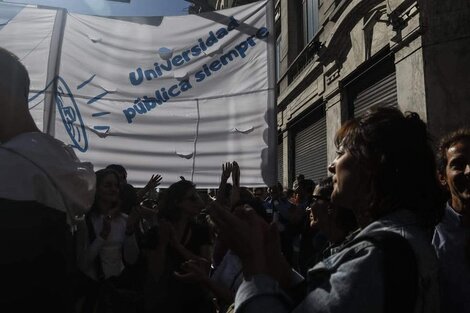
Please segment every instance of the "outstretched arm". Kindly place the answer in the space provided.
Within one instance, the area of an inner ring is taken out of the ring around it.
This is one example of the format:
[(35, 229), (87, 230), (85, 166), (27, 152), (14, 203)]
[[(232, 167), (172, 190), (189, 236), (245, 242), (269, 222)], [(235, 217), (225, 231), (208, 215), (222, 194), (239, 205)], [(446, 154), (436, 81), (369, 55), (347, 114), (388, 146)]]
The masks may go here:
[(226, 200), (225, 195), (226, 197), (226, 193), (227, 181), (231, 174), (232, 170), (232, 164), (229, 162), (224, 163), (226, 164), (222, 164), (222, 170), (221, 179), (219, 187), (217, 194), (217, 199), (215, 200), (219, 203), (224, 204)]
[(235, 206), (239, 203), (240, 199), (240, 169), (238, 164), (235, 160), (232, 164), (232, 181), (233, 185), (231, 197), (231, 209), (233, 210)]
[(159, 174), (154, 174), (150, 179), (146, 185), (145, 187), (138, 191), (137, 196), (137, 203), (140, 203), (144, 198), (147, 193), (151, 190), (156, 188), (156, 187), (160, 185), (162, 178), (163, 177)]

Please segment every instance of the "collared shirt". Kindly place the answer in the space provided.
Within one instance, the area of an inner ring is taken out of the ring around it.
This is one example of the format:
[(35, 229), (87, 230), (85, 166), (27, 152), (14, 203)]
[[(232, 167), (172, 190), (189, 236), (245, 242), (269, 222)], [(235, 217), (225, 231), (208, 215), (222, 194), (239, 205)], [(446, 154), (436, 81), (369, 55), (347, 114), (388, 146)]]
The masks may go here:
[(470, 266), (466, 263), (464, 250), (465, 248), (465, 242), (468, 238), (470, 230), (463, 227), (462, 220), (463, 216), (455, 211), (449, 204), (447, 204), (444, 216), (440, 224), (437, 224), (432, 242), (436, 250), (439, 259), (441, 303), (443, 312), (470, 312)]
[(124, 261), (129, 264), (136, 264), (139, 254), (139, 248), (136, 240), (135, 233), (128, 237), (125, 233), (128, 216), (122, 212), (119, 216), (115, 217), (110, 221), (111, 225), (111, 230), (107, 239), (103, 239), (100, 235), (102, 229), (104, 216), (92, 214), (91, 219), (95, 234), (97, 234), (96, 238), (90, 244), (88, 236), (88, 227), (84, 221), (78, 224), (77, 235), (77, 248), (79, 268), (87, 275), (94, 280), (98, 280), (98, 276), (95, 260), (99, 255), (101, 262), (104, 276), (107, 278), (114, 276), (119, 276), (124, 268)]

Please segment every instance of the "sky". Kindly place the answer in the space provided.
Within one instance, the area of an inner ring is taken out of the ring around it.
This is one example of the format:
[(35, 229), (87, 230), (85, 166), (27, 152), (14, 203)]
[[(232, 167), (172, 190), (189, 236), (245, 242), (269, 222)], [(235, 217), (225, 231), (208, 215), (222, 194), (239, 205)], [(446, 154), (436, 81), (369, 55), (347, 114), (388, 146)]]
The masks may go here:
[(182, 15), (187, 14), (187, 10), (189, 3), (183, 0), (131, 0), (130, 3), (124, 3), (102, 0), (2, 0), (6, 3), (12, 3), (33, 4), (42, 5), (65, 8), (70, 12), (85, 14), (108, 16), (159, 16)]

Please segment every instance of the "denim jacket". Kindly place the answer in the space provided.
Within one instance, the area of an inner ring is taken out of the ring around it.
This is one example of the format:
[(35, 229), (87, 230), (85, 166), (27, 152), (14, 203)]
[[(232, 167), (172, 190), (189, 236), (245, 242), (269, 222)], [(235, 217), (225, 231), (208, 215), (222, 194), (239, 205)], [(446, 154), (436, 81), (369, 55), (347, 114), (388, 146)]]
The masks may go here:
[[(347, 246), (328, 258), (318, 263), (309, 271), (308, 276), (315, 279), (308, 281), (309, 291), (305, 298), (297, 307), (293, 308), (289, 299), (283, 292), (275, 280), (265, 275), (256, 275), (249, 281), (244, 281), (237, 292), (235, 303), (237, 313), (266, 312), (274, 313), (281, 312), (342, 312), (380, 313), (384, 311), (384, 284), (382, 276), (383, 264), (382, 251), (368, 241), (361, 241), (351, 246)], [(435, 252), (424, 229), (419, 226), (413, 213), (402, 210), (390, 214), (370, 224), (359, 232), (357, 236), (365, 235), (373, 231), (384, 230), (398, 233), (407, 239), (415, 253), (418, 267), (419, 282), (418, 296), (414, 313), (430, 313), (439, 312), (438, 275), (438, 265)]]

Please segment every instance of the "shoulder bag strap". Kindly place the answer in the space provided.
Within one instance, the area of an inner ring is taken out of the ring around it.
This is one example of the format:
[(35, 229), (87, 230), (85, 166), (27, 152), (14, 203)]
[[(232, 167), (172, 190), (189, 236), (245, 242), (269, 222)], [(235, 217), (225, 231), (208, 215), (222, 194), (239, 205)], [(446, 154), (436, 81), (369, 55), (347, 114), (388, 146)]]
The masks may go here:
[(384, 300), (384, 312), (388, 313), (397, 312), (410, 313), (414, 312), (416, 302), (418, 293), (418, 268), (415, 254), (409, 242), (402, 236), (396, 233), (389, 231), (376, 231), (357, 237), (345, 246), (350, 246), (361, 241), (368, 241), (383, 251), (383, 270), (385, 295)]

